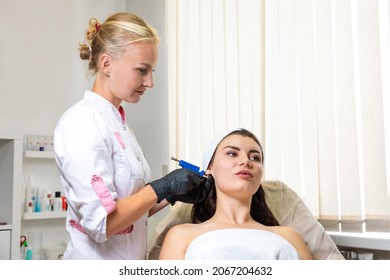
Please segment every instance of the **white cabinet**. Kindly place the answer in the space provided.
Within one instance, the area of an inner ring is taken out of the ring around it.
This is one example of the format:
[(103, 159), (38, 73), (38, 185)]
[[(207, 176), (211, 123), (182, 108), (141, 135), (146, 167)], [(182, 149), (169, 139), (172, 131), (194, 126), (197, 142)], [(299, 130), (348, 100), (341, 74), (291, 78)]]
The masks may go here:
[(0, 260), (9, 260), (11, 257), (11, 229), (6, 227), (0, 226)]
[(23, 140), (21, 132), (14, 130), (8, 130), (6, 131), (0, 130), (0, 213), (0, 222), (7, 224), (1, 225), (0, 244), (1, 251), (0, 253), (1, 257), (8, 257), (8, 259), (19, 259), (20, 249), (21, 209), (21, 200), (22, 166)]
[(31, 172), (43, 180), (39, 183), (50, 184), (60, 190), (59, 174), (54, 161), (54, 154), (51, 152), (28, 152), (23, 156), (23, 136), (21, 132), (16, 130), (0, 130), (0, 238), (0, 259), (20, 259), (20, 236), (36, 232), (35, 236), (42, 236), (41, 246), (55, 244), (61, 244), (66, 243), (69, 238), (65, 228), (66, 212), (56, 213), (31, 213), (25, 215), (22, 207), (23, 203), (22, 187), (23, 171)]

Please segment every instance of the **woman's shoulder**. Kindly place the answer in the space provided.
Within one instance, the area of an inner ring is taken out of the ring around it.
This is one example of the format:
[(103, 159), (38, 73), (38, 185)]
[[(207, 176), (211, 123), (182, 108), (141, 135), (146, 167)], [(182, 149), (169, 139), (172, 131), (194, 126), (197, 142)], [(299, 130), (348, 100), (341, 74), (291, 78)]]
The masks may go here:
[(182, 224), (179, 224), (174, 226), (168, 231), (167, 236), (168, 234), (175, 237), (179, 237), (184, 236), (189, 237), (193, 235), (194, 234), (196, 234), (201, 231), (201, 227), (199, 224), (186, 223)]
[(185, 224), (179, 224), (172, 227), (168, 232), (166, 237), (171, 240), (180, 240), (184, 247), (187, 247), (194, 239), (203, 234), (213, 229), (208, 226), (208, 225), (203, 223), (199, 224), (187, 223), (183, 223)]
[(169, 229), (164, 239), (160, 253), (160, 259), (183, 259), (188, 246), (195, 237), (199, 235), (199, 224), (193, 224), (187, 223), (185, 224), (180, 224), (176, 225)]
[(302, 259), (312, 259), (312, 256), (303, 238), (298, 231), (291, 227), (285, 226), (274, 226), (276, 227), (271, 227), (271, 230), (282, 237), (295, 247)]
[(60, 128), (68, 127), (66, 126), (73, 127), (76, 123), (79, 126), (92, 123), (95, 122), (94, 117), (95, 113), (90, 107), (86, 106), (84, 100), (80, 100), (67, 109), (61, 116), (58, 125)]

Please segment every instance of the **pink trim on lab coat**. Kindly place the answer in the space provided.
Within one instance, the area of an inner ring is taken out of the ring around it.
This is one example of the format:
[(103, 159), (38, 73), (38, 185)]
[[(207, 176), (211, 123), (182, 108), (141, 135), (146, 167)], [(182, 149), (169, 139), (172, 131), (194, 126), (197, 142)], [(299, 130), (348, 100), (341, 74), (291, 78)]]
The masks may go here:
[(122, 106), (120, 106), (118, 110), (121, 116), (122, 120), (122, 122), (125, 122), (126, 120), (126, 114)]
[(113, 212), (116, 208), (116, 204), (112, 196), (110, 191), (106, 185), (101, 177), (97, 175), (93, 175), (91, 180), (91, 184), (95, 192), (99, 198), (103, 206), (107, 212), (109, 214)]
[(114, 134), (117, 140), (123, 149), (127, 148), (126, 147), (125, 143), (121, 136), (119, 132), (114, 132)]

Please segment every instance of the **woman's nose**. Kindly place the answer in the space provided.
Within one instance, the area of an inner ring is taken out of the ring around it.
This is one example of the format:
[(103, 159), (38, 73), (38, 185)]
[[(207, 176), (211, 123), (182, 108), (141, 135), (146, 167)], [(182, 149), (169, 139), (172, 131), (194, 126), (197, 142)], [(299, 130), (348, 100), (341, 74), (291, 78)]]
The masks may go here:
[(153, 76), (151, 72), (149, 75), (147, 75), (145, 79), (143, 84), (144, 86), (149, 88), (153, 88), (154, 85), (153, 80)]
[(242, 165), (251, 166), (251, 161), (247, 156), (243, 156), (240, 160), (240, 164)]

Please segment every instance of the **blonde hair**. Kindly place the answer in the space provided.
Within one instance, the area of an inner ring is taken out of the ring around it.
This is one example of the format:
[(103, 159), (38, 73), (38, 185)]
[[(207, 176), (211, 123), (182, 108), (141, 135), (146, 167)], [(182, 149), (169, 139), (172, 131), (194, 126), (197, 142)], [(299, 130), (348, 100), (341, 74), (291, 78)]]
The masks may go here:
[(151, 42), (157, 44), (159, 43), (159, 38), (156, 30), (135, 14), (129, 13), (117, 13), (107, 18), (106, 21), (102, 24), (95, 18), (91, 18), (89, 22), (89, 27), (85, 35), (87, 40), (79, 46), (80, 58), (83, 60), (89, 60), (89, 69), (95, 74), (98, 70), (98, 59), (101, 53), (106, 53), (114, 57), (119, 55), (127, 49), (132, 44), (138, 42)]

